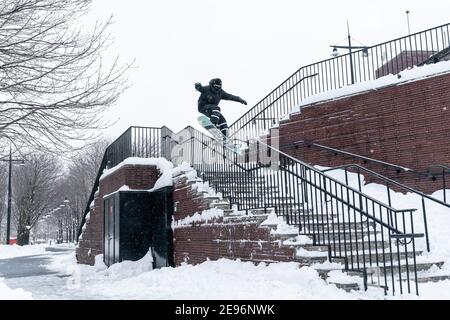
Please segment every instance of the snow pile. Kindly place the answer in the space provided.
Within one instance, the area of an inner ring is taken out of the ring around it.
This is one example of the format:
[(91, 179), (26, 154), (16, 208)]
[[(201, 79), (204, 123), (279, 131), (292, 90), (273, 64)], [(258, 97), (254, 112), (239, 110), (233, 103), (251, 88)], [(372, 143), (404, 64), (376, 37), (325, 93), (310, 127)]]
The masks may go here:
[(276, 229), (271, 231), (272, 236), (273, 235), (283, 235), (298, 234), (298, 228), (295, 227), (286, 223), (282, 217), (277, 216), (275, 212), (272, 212), (265, 221), (261, 223), (261, 226), (276, 226)]
[(222, 198), (221, 193), (216, 193), (214, 189), (210, 187), (209, 182), (203, 182), (203, 180), (199, 178), (196, 170), (191, 167), (188, 163), (184, 162), (172, 170), (172, 175), (176, 181), (177, 180), (187, 178), (187, 182), (194, 182), (190, 187), (198, 192), (202, 192), (206, 194), (211, 197), (217, 197)]
[(0, 259), (5, 259), (17, 257), (35, 255), (39, 255), (45, 253), (45, 250), (48, 245), (46, 244), (42, 244), (38, 245), (30, 245), (24, 246), (10, 245), (12, 246), (6, 245), (0, 245)]
[(12, 289), (7, 286), (6, 285), (3, 278), (0, 278), (0, 300), (31, 300), (32, 298), (32, 294), (20, 288), (16, 289)]
[[(145, 266), (149, 265), (150, 260), (146, 256), (140, 261), (132, 263), (124, 262), (113, 266), (105, 271), (97, 271), (95, 267), (75, 265), (75, 260), (68, 261), (66, 256), (65, 260), (55, 255), (54, 259), (62, 261), (67, 265), (71, 263), (80, 270), (80, 285), (78, 289), (77, 296), (82, 292), (87, 296), (95, 296), (102, 299), (202, 300), (219, 300), (223, 299), (234, 300), (274, 300), (287, 299), (291, 300), (302, 299), (356, 299), (360, 296), (349, 294), (333, 286), (327, 285), (312, 268), (304, 267), (300, 269), (297, 263), (260, 264), (256, 266), (252, 263), (223, 259), (216, 261), (208, 261), (196, 266), (186, 265), (175, 268), (166, 268), (151, 270), (145, 270)], [(134, 270), (130, 272), (126, 271), (130, 266)]]
[[(104, 276), (114, 280), (119, 280), (137, 276), (146, 272), (153, 270), (153, 263), (152, 250), (150, 249), (148, 253), (144, 257), (138, 261), (124, 261), (120, 263), (114, 264), (107, 269), (104, 273)], [(96, 271), (101, 270), (103, 264), (96, 260)]]
[(184, 219), (179, 220), (175, 221), (172, 222), (172, 228), (174, 229), (178, 227), (187, 226), (189, 226), (195, 223), (204, 222), (208, 223), (208, 222), (213, 220), (218, 219), (224, 216), (224, 212), (222, 209), (212, 208), (207, 210), (206, 210), (201, 213), (195, 213), (195, 214)]
[[(364, 82), (361, 82), (330, 91), (325, 92), (306, 98), (297, 106), (293, 108), (292, 113), (300, 112), (303, 106), (305, 106), (319, 102), (326, 102), (324, 101), (339, 99), (373, 90), (377, 90), (388, 86), (399, 85), (414, 81), (422, 80), (429, 77), (442, 75), (450, 72), (450, 61), (445, 61), (434, 64), (427, 65), (420, 67), (414, 66), (413, 68), (405, 70), (396, 75), (391, 74), (377, 79)], [(285, 120), (289, 117), (286, 115), (282, 117)]]
[(304, 235), (298, 235), (297, 237), (293, 238), (283, 241), (283, 244), (288, 246), (291, 245), (304, 245), (313, 244), (313, 240), (309, 237)]

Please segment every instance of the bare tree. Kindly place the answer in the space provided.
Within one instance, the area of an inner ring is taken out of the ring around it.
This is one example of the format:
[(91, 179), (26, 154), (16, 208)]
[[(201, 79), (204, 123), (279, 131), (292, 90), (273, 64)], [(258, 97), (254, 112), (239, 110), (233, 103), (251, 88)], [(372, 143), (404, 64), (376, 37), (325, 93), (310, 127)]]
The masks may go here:
[(57, 211), (58, 217), (61, 221), (67, 241), (74, 241), (88, 200), (105, 151), (110, 142), (102, 139), (98, 141), (77, 153), (73, 158), (64, 177), (60, 182), (58, 189), (58, 198), (62, 204), (65, 200), (65, 205), (63, 209)]
[(56, 157), (48, 154), (41, 153), (36, 155), (29, 156), (24, 165), (14, 171), (13, 197), (15, 210), (14, 219), (17, 229), (17, 240), (19, 245), (24, 245), (29, 243), (29, 239), (30, 231), (42, 216), (47, 213), (56, 206), (57, 184), (61, 170), (61, 166)]
[(107, 30), (112, 20), (95, 24), (90, 33), (81, 31), (79, 20), (89, 11), (91, 0), (0, 0), (0, 154), (9, 141), (19, 148), (25, 146), (54, 151), (66, 150), (74, 146), (74, 142), (93, 138), (95, 134), (91, 129), (98, 129), (106, 124), (102, 121), (102, 111), (116, 101), (127, 85), (124, 74), (130, 65), (120, 65), (117, 58), (112, 60), (106, 65), (102, 57), (111, 40)]

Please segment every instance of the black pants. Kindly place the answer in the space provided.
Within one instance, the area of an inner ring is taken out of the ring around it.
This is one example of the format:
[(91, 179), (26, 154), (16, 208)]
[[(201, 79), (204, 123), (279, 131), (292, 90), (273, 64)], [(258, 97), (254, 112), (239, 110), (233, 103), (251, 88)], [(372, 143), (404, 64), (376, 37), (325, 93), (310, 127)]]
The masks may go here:
[(215, 105), (207, 105), (200, 109), (199, 108), (199, 112), (207, 116), (214, 125), (226, 136), (228, 136), (228, 126), (226, 120), (222, 114), (221, 115), (221, 110), (219, 106)]

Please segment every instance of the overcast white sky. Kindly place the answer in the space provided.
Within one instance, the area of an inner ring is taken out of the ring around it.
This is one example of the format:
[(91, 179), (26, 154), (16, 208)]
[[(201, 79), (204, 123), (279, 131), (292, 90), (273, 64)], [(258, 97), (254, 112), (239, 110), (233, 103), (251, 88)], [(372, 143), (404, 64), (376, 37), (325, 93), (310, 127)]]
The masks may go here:
[(110, 119), (118, 119), (117, 123), (105, 132), (112, 138), (117, 137), (130, 126), (167, 126), (176, 132), (188, 125), (196, 126), (198, 93), (194, 90), (194, 82), (200, 82), (205, 85), (212, 77), (220, 77), (227, 92), (238, 95), (247, 100), (248, 106), (232, 102), (223, 101), (220, 105), (230, 124), (301, 66), (329, 58), (332, 44), (345, 44), (347, 32), (346, 23), (348, 18), (352, 37), (357, 40), (356, 44), (371, 45), (406, 35), (408, 31), (405, 11), (410, 10), (411, 33), (450, 22), (450, 1), (382, 0), (373, 1), (341, 0), (318, 0), (310, 1), (286, 0), (94, 0), (92, 15), (101, 20), (112, 14), (115, 22), (110, 31), (115, 36), (115, 43), (110, 50), (111, 55), (118, 54), (123, 61), (136, 60), (136, 68), (130, 72), (129, 77), (133, 85), (110, 111)]

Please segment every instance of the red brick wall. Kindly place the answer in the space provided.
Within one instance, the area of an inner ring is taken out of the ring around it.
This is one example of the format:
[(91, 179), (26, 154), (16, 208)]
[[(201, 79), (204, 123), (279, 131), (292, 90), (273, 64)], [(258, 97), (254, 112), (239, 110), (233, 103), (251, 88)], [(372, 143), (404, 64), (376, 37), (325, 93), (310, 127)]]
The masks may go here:
[(256, 223), (224, 223), (223, 218), (208, 222), (208, 223), (198, 224), (174, 229), (174, 240), (175, 262), (177, 266), (184, 262), (195, 265), (202, 263), (208, 260), (217, 260), (221, 258), (249, 260), (256, 261), (294, 261), (294, 249), (292, 248), (281, 246), (279, 241), (270, 235), (269, 229), (258, 227)]
[[(313, 164), (328, 166), (335, 166), (347, 163), (356, 163), (355, 159), (348, 159), (315, 149), (302, 146), (293, 149), (292, 143), (306, 139), (321, 144), (421, 171), (425, 171), (431, 164), (443, 164), (450, 165), (450, 89), (450, 75), (446, 74), (397, 86), (392, 86), (346, 98), (316, 104), (303, 108), (302, 113), (294, 115), (288, 120), (281, 123), (279, 130), (281, 149), (287, 153)], [(373, 166), (374, 169), (427, 192), (433, 191), (442, 187), (442, 181), (434, 182), (428, 179), (418, 179), (409, 174), (396, 175), (395, 171)]]
[(95, 256), (103, 253), (103, 233), (104, 225), (103, 202), (103, 197), (116, 191), (125, 185), (133, 189), (152, 189), (160, 174), (156, 166), (134, 165), (125, 165), (116, 171), (100, 181), (99, 191), (95, 198), (93, 207), (90, 212), (90, 219), (86, 224), (86, 228), (79, 243), (76, 253), (78, 263), (93, 265)]
[[(279, 240), (270, 235), (270, 229), (258, 227), (257, 221), (247, 221), (228, 223), (222, 217), (208, 222), (204, 221), (182, 226), (174, 226), (174, 258), (177, 266), (184, 262), (195, 265), (210, 260), (217, 260), (221, 258), (251, 260), (294, 261), (294, 249), (280, 246)], [(196, 213), (200, 213), (209, 207), (209, 203), (187, 185), (186, 179), (182, 179), (175, 183), (174, 192), (174, 201), (178, 202), (177, 209), (173, 216), (175, 225), (181, 220)]]

